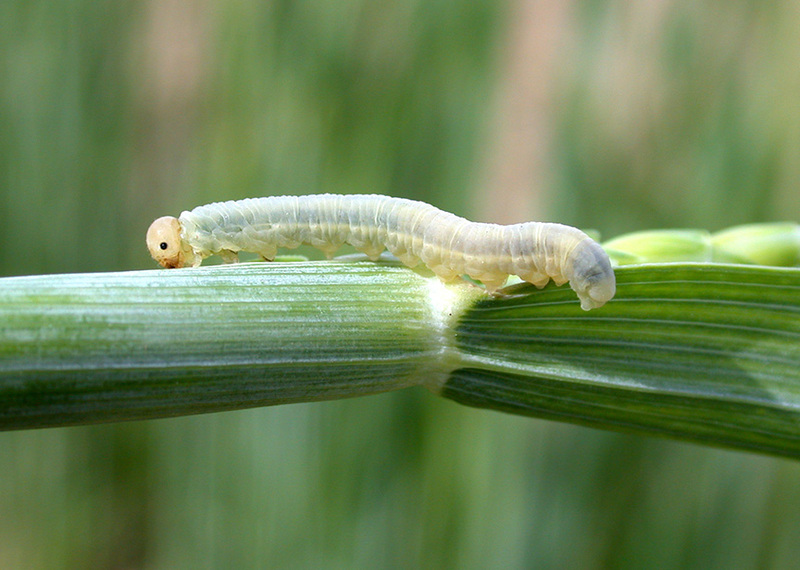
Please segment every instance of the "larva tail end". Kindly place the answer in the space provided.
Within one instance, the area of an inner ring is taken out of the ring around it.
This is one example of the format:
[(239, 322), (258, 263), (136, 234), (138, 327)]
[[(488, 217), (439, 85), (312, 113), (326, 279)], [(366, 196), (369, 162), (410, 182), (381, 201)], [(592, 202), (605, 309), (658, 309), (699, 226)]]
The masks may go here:
[(615, 295), (616, 289), (615, 278), (612, 272), (610, 276), (606, 276), (601, 280), (588, 285), (586, 289), (582, 291), (577, 291), (581, 302), (581, 308), (586, 311), (603, 306), (607, 302)]
[(165, 216), (155, 220), (150, 226), (146, 235), (146, 243), (152, 257), (162, 266), (166, 268), (177, 268), (182, 267), (188, 262), (181, 237), (181, 225), (178, 219), (170, 216)]
[(573, 253), (573, 261), (571, 269), (570, 284), (580, 299), (582, 308), (587, 311), (602, 306), (616, 294), (616, 281), (614, 272), (607, 254), (600, 245), (587, 237)]

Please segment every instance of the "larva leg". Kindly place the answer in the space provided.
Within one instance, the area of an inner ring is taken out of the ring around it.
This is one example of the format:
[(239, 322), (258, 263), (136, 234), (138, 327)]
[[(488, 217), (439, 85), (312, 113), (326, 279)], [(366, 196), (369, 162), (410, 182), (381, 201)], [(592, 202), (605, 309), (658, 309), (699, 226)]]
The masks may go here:
[(230, 250), (221, 250), (220, 255), (222, 259), (225, 264), (238, 263), (239, 261), (238, 253)]
[(322, 251), (328, 260), (331, 260), (334, 256), (334, 255), (338, 248), (337, 246), (324, 246), (318, 245), (314, 247), (316, 247)]
[(384, 245), (378, 245), (366, 243), (364, 245), (358, 248), (361, 251), (366, 255), (373, 261), (377, 261), (385, 249)]
[(486, 277), (480, 280), (484, 285), (488, 293), (493, 294), (494, 292), (505, 284), (507, 280), (507, 275), (502, 277)]
[(401, 253), (397, 252), (393, 252), (400, 261), (407, 266), (412, 268), (416, 266), (420, 263), (420, 259), (415, 255), (409, 252), (403, 252)]
[(274, 261), (277, 254), (277, 247), (262, 247), (258, 252), (261, 257), (264, 261)]
[(531, 273), (519, 275), (521, 279), (534, 285), (538, 288), (542, 288), (550, 281), (549, 277), (541, 273)]
[(450, 282), (454, 280), (459, 277), (459, 274), (448, 268), (442, 265), (438, 265), (431, 268), (435, 275), (441, 280), (445, 282)]

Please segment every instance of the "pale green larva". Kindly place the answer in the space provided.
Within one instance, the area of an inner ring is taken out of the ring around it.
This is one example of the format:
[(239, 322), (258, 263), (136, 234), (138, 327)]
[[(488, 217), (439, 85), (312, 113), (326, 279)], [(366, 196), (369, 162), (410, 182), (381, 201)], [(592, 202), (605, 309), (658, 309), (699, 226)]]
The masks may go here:
[(153, 258), (165, 267), (198, 266), (205, 257), (219, 253), (226, 262), (236, 261), (238, 251), (254, 252), (269, 260), (274, 258), (279, 247), (294, 248), (301, 244), (309, 244), (322, 250), (329, 258), (343, 243), (349, 243), (375, 260), (386, 249), (411, 268), (421, 262), (447, 282), (462, 275), (481, 281), (491, 293), (505, 283), (508, 275), (515, 275), (541, 288), (551, 279), (559, 285), (568, 281), (586, 310), (602, 306), (615, 295), (615, 276), (608, 256), (602, 247), (578, 229), (560, 224), (532, 222), (504, 226), (495, 224), (471, 222), (422, 202), (377, 195), (323, 195), (268, 197), (208, 204), (182, 213), (179, 218), (163, 217), (153, 222), (147, 233), (147, 244)]

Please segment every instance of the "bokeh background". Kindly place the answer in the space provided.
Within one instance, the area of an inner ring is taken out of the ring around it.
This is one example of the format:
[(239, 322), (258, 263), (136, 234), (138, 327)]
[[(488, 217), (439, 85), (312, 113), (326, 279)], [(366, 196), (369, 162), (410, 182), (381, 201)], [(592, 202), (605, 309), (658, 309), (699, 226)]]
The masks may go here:
[[(285, 193), (372, 192), (420, 199), (479, 221), (555, 220), (600, 231), (607, 237), (635, 229), (693, 226), (713, 230), (743, 222), (800, 219), (800, 4), (793, 0), (665, 1), (234, 0), (2, 0), (0, 18), (0, 276), (152, 268), (142, 238), (151, 219), (216, 200)], [(0, 568), (726, 568), (794, 568), (800, 558), (800, 463), (470, 409), (414, 389), (367, 398), (153, 421), (0, 434)]]

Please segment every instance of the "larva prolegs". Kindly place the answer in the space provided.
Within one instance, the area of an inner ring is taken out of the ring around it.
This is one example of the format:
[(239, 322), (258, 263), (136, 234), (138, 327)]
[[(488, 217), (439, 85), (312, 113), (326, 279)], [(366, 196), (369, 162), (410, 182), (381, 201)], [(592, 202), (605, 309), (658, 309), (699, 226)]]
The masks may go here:
[(223, 263), (227, 264), (238, 263), (239, 261), (239, 257), (237, 252), (229, 250), (221, 250), (220, 253)]
[(395, 244), (390, 244), (387, 248), (391, 254), (396, 257), (405, 265), (412, 268), (417, 266), (420, 262), (419, 258), (404, 247), (393, 245)]
[(493, 279), (485, 278), (479, 281), (485, 286), (486, 290), (489, 294), (493, 294), (506, 283), (508, 277), (505, 277), (501, 279)]
[(321, 250), (328, 260), (332, 259), (337, 251), (341, 246), (340, 244), (331, 245), (329, 244), (319, 244), (314, 246)]
[(518, 275), (521, 279), (534, 285), (538, 288), (542, 288), (550, 281), (549, 277), (541, 273), (537, 272), (527, 273)]
[(366, 242), (359, 246), (354, 244), (354, 247), (366, 255), (370, 259), (373, 261), (377, 261), (380, 257), (383, 252), (386, 248), (382, 245), (378, 245), (368, 242)]
[(450, 268), (446, 265), (442, 264), (438, 264), (433, 266), (429, 266), (429, 268), (442, 282), (449, 283), (457, 280), (461, 275)]

